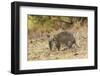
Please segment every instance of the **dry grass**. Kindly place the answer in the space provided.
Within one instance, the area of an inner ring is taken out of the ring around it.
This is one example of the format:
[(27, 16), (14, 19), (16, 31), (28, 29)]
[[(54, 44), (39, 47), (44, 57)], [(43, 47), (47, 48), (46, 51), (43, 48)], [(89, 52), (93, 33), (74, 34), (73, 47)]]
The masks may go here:
[[(48, 39), (43, 38), (45, 39), (29, 39), (28, 42), (28, 55), (27, 59), (30, 60), (48, 60), (63, 59), (78, 59), (87, 58), (88, 56), (88, 51), (87, 47), (88, 49), (87, 42), (87, 38), (88, 40), (87, 33), (87, 28), (85, 25), (84, 27), (80, 27), (77, 29), (68, 30), (74, 33), (73, 34), (75, 35), (76, 41), (79, 46), (79, 49), (78, 47), (74, 47), (73, 45), (73, 48), (64, 50), (63, 52), (62, 48), (63, 50), (63, 46), (60, 51), (57, 51), (56, 49), (52, 51), (49, 50), (48, 41)], [(55, 33), (54, 31), (53, 33)]]

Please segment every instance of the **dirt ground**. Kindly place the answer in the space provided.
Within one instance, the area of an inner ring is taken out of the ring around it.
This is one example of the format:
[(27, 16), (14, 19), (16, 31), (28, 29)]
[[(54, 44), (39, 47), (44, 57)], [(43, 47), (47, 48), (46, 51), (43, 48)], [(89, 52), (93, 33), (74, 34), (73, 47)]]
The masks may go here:
[(64, 50), (62, 50), (63, 48), (62, 46), (60, 51), (56, 51), (58, 50), (56, 49), (52, 51), (49, 49), (48, 40), (48, 39), (43, 38), (45, 39), (28, 39), (28, 52), (27, 50), (28, 53), (27, 58), (29, 61), (34, 60), (49, 60), (64, 59), (81, 59), (89, 57), (88, 56), (88, 48), (87, 41), (88, 43), (87, 38), (88, 40), (87, 33), (87, 27), (84, 27), (77, 29), (75, 33), (74, 31), (76, 30), (71, 30), (73, 31), (70, 30), (70, 32), (73, 32), (74, 36), (75, 35), (76, 42), (79, 46), (80, 47), (73, 46), (73, 48)]

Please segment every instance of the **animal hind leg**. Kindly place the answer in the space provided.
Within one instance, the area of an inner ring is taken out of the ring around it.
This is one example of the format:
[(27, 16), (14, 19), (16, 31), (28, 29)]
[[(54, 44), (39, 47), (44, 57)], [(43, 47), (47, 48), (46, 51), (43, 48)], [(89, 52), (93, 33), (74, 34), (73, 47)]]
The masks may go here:
[(67, 43), (68, 48), (72, 48), (72, 42), (70, 41), (68, 41), (68, 45)]

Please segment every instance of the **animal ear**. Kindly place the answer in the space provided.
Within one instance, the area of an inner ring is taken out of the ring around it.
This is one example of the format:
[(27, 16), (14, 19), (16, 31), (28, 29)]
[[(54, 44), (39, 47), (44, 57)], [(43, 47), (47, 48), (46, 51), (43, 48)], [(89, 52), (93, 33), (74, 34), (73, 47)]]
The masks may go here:
[(48, 33), (47, 38), (50, 38), (50, 35)]

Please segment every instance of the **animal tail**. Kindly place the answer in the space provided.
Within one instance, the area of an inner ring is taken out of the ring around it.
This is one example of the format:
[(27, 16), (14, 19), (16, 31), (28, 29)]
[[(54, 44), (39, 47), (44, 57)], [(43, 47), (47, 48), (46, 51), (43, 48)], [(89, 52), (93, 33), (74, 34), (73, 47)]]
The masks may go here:
[(75, 45), (79, 48), (80, 48), (79, 45), (78, 46), (75, 39)]
[[(79, 48), (80, 48), (78, 44), (77, 46), (76, 39), (74, 39), (74, 40), (74, 44)], [(76, 38), (78, 34), (78, 32), (77, 32), (73, 34), (74, 38)]]
[(77, 46), (76, 42), (75, 45), (79, 48), (80, 48), (78, 44)]

